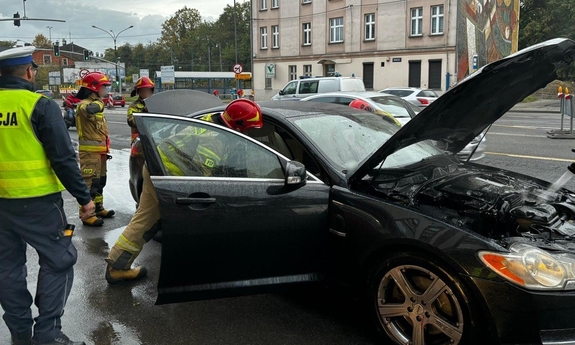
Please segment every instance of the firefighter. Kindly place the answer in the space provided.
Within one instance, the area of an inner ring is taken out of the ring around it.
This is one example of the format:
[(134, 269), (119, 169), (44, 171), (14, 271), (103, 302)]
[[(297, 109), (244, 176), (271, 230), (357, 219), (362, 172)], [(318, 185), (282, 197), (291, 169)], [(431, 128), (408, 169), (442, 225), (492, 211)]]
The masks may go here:
[(96, 214), (88, 219), (84, 220), (83, 224), (90, 226), (103, 226), (103, 218), (109, 218), (114, 216), (115, 212), (104, 208), (103, 201), (103, 190), (107, 181), (107, 160), (111, 158), (109, 154), (110, 143), (107, 123), (104, 113), (104, 104), (102, 99), (107, 93), (106, 87), (112, 84), (104, 74), (97, 72), (90, 72), (82, 80), (82, 84), (77, 96), (81, 101), (77, 108), (76, 118), (79, 143), (79, 153), (81, 172), (96, 207)]
[[(105, 273), (105, 277), (108, 283), (113, 284), (128, 280), (132, 280), (144, 277), (147, 273), (146, 268), (141, 266), (132, 268), (132, 264), (141, 251), (145, 243), (152, 239), (159, 228), (153, 226), (161, 218), (158, 197), (151, 181), (148, 170), (144, 166), (143, 173), (143, 185), (139, 206), (127, 227), (117, 240), (106, 259), (108, 265)], [(187, 128), (162, 141), (157, 148), (160, 157), (167, 173), (174, 176), (190, 175), (199, 176), (210, 176), (214, 168), (226, 159), (226, 144), (219, 139), (216, 132), (196, 127)], [(222, 114), (217, 113), (205, 115), (202, 119), (211, 122), (242, 132), (255, 128), (261, 128), (263, 124), (259, 106), (254, 102), (241, 98), (230, 103)]]
[(137, 128), (133, 115), (135, 113), (148, 112), (145, 104), (145, 100), (153, 94), (154, 90), (154, 84), (148, 76), (143, 76), (137, 80), (134, 90), (133, 89), (131, 93), (131, 97), (138, 95), (138, 99), (133, 102), (129, 107), (127, 111), (127, 122), (131, 129), (131, 142), (133, 143), (139, 134)]
[[(61, 191), (67, 188), (81, 206), (80, 211), (81, 218), (85, 219), (93, 215), (95, 207), (78, 168), (76, 156), (59, 108), (56, 102), (33, 91), (37, 67), (31, 57), (36, 47), (27, 46), (0, 51), (0, 179), (0, 304), (4, 312), (3, 318), (10, 331), (13, 345), (49, 345), (81, 345), (86, 343), (70, 341), (62, 332), (61, 317), (73, 283), (73, 267), (77, 259), (77, 251), (71, 240), (73, 229), (67, 226)], [(35, 303), (38, 308), (38, 315), (34, 320), (30, 309), (33, 299), (27, 287), (27, 274), (26, 261), (27, 243), (36, 250), (39, 258), (39, 267)]]

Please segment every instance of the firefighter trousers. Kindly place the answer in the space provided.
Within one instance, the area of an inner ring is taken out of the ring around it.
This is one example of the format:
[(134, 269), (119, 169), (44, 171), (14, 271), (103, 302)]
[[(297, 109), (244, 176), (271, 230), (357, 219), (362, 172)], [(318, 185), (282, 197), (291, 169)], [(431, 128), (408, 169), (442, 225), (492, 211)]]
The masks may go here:
[(115, 269), (121, 270), (130, 268), (133, 262), (140, 253), (145, 243), (152, 239), (159, 229), (156, 223), (160, 220), (160, 209), (157, 194), (151, 181), (149, 173), (144, 165), (143, 172), (143, 183), (139, 206), (127, 227), (119, 237), (114, 245), (105, 261)]
[[(47, 196), (25, 199), (0, 199), (0, 304), (4, 312), (3, 318), (12, 335), (30, 333), (35, 320), (33, 341), (37, 343), (49, 342), (61, 336), (61, 317), (73, 283), (73, 267), (77, 259), (77, 252), (71, 240), (71, 236), (62, 236), (61, 232), (65, 229), (67, 223), (63, 208), (61, 193), (55, 193)], [(26, 248), (28, 244), (37, 251), (39, 259), (39, 268), (35, 302), (40, 314), (33, 320), (31, 308), (33, 300), (27, 286)]]
[(80, 152), (79, 155), (80, 159), (81, 173), (90, 192), (91, 197), (95, 204), (96, 204), (97, 210), (103, 208), (103, 188), (105, 187), (107, 180), (106, 171), (107, 173), (107, 154), (105, 153)]

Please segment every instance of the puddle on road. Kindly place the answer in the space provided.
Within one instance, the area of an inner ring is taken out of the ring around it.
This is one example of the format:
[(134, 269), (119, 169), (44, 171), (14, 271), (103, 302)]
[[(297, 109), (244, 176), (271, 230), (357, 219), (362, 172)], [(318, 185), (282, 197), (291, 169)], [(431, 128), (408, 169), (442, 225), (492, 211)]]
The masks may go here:
[(133, 344), (137, 345), (142, 343), (139, 340), (137, 335), (133, 333), (130, 329), (119, 323), (115, 322), (103, 321), (92, 332), (90, 336), (90, 340), (94, 342), (95, 345), (129, 345)]
[(107, 231), (105, 235), (103, 241), (108, 244), (107, 245), (108, 247), (106, 251), (106, 257), (109, 250), (113, 246), (117, 239), (122, 233), (125, 230), (126, 226), (124, 226), (111, 230)]

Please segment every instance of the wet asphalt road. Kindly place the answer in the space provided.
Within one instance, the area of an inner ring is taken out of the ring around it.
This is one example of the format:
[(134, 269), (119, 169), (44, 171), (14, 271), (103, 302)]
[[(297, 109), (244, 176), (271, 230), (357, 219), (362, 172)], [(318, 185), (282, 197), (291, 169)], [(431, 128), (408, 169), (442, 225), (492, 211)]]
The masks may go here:
[[(150, 274), (145, 280), (120, 286), (108, 286), (104, 279), (105, 258), (109, 249), (128, 222), (135, 209), (128, 187), (129, 128), (125, 123), (125, 109), (118, 108), (107, 112), (111, 135), (114, 159), (109, 162), (109, 184), (105, 190), (105, 203), (108, 208), (115, 209), (118, 215), (113, 219), (107, 220), (103, 228), (88, 228), (80, 225), (75, 200), (65, 192), (65, 209), (70, 223), (78, 224), (74, 241), (79, 253), (75, 282), (63, 319), (64, 330), (70, 337), (98, 345), (125, 344), (275, 344), (379, 344), (377, 338), (362, 310), (355, 302), (339, 295), (336, 291), (319, 288), (303, 288), (284, 293), (270, 294), (159, 306), (154, 305), (161, 250), (161, 245), (153, 241), (148, 243), (136, 262), (148, 267)], [(494, 125), (487, 139), (488, 155), (479, 162), (553, 181), (560, 177), (575, 154), (571, 153), (575, 140), (552, 140), (545, 137), (547, 129), (559, 126), (559, 114), (508, 113)], [(29, 249), (29, 290), (34, 291), (38, 268), (36, 254)], [(4, 324), (0, 322), (0, 344), (9, 344), (9, 334)], [(74, 140), (78, 137), (73, 127), (69, 133)], [(568, 188), (575, 190), (575, 181), (567, 183)], [(186, 274), (187, 267), (181, 267), (182, 274)]]

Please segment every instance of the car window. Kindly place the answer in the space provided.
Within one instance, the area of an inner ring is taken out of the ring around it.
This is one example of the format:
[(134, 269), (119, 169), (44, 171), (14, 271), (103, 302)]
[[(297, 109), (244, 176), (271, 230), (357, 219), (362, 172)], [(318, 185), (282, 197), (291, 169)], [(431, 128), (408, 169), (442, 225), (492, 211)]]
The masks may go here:
[(330, 115), (322, 115), (299, 117), (291, 121), (313, 142), (317, 149), (323, 153), (325, 157), (342, 170), (353, 168), (374, 152), (400, 128), (383, 120), (380, 116), (363, 112), (352, 116)]
[(318, 81), (305, 81), (305, 80), (300, 82), (299, 93), (302, 94), (308, 94), (317, 93), (318, 87)]
[(284, 179), (284, 173), (278, 156), (259, 145), (235, 133), (207, 125), (181, 120), (147, 117), (142, 117), (153, 142), (154, 148), (158, 153), (166, 175), (173, 176), (198, 176), (250, 178), (271, 178)]
[(434, 91), (430, 90), (421, 90), (417, 95), (417, 97), (424, 97), (437, 98), (438, 96)]
[(349, 106), (349, 105), (354, 99), (350, 97), (339, 97), (338, 102), (336, 103), (344, 105)]
[(289, 83), (284, 87), (284, 91), (283, 89), (285, 95), (291, 95), (296, 93), (297, 87), (297, 81), (294, 81)]
[(337, 98), (334, 96), (326, 96), (322, 97), (318, 97), (311, 99), (308, 100), (312, 102), (333, 103), (336, 103)]
[(405, 97), (409, 96), (412, 92), (413, 91), (407, 90), (384, 90), (385, 94), (386, 93), (400, 97)]
[(383, 96), (376, 96), (374, 97), (370, 97), (371, 100), (378, 104), (381, 109), (382, 110), (396, 117), (411, 117), (409, 112), (405, 107), (404, 103), (392, 98)]

